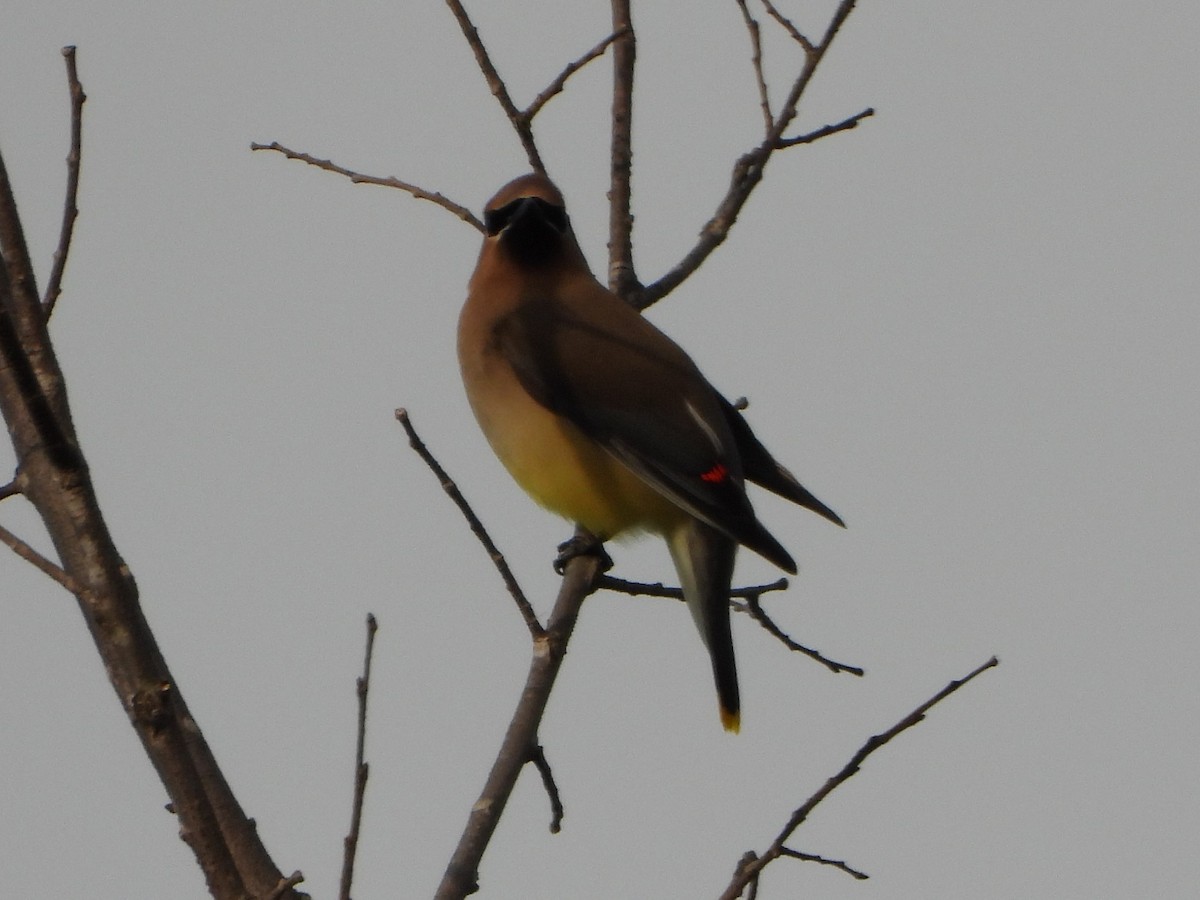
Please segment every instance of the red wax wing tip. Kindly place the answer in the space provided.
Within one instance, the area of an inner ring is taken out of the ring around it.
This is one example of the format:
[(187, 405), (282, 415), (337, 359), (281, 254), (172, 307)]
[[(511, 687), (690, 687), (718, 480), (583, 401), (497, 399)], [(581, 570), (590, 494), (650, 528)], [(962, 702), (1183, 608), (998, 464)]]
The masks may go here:
[(720, 483), (726, 480), (729, 474), (727, 469), (722, 463), (718, 463), (709, 470), (700, 475), (701, 480), (711, 483)]

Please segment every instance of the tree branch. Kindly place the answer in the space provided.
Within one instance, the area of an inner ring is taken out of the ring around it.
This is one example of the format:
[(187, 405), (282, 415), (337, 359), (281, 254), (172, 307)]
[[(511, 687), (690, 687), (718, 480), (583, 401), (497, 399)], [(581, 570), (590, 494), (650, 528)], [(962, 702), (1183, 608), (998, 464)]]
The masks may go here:
[(868, 880), (869, 876), (865, 873), (850, 866), (845, 861), (829, 859), (818, 855), (797, 851), (784, 847), (781, 852), (781, 856), (797, 859), (803, 861), (815, 862), (824, 865), (836, 868), (859, 880)]
[(846, 672), (860, 677), (865, 674), (863, 668), (837, 662), (826, 657), (818, 651), (798, 643), (788, 636), (761, 607), (759, 593), (752, 593), (747, 598), (744, 610), (766, 630), (790, 650), (810, 657), (835, 673)]
[(70, 593), (76, 594), (83, 589), (60, 567), (44, 556), (27, 543), (5, 527), (0, 526), (0, 542), (7, 546), (20, 557), (51, 578)]
[(821, 802), (838, 787), (856, 774), (869, 756), (904, 731), (920, 723), (931, 708), (985, 671), (1000, 664), (995, 656), (961, 679), (953, 681), (882, 734), (874, 735), (866, 741), (839, 772), (830, 778), (793, 813), (768, 849), (760, 856), (748, 854), (742, 858), (734, 877), (719, 900), (737, 900), (748, 885), (757, 881), (762, 870), (775, 859), (785, 855), (802, 859), (802, 854), (786, 849), (785, 843)]
[(530, 166), (538, 172), (545, 172), (545, 168), (532, 135), (531, 119), (518, 110), (511, 98), (506, 85), (494, 66), (478, 32), (465, 9), (458, 0), (445, 0), (454, 16), (475, 56), (476, 61), (490, 89), (512, 124), (526, 153)]
[(530, 761), (534, 764), (541, 776), (544, 788), (550, 801), (552, 817), (549, 829), (552, 834), (558, 834), (561, 830), (561, 823), (564, 816), (564, 810), (552, 769), (545, 755), (544, 749), (540, 744), (532, 748)]
[[(0, 412), (5, 417), (17, 460), (17, 485), (38, 513), (59, 557), (64, 584), (72, 589), (116, 693), (168, 793), (183, 838), (192, 849), (204, 873), (210, 892), (217, 898), (266, 897), (284, 881), (228, 787), (163, 658), (139, 604), (136, 583), (113, 542), (102, 515), (72, 423), (62, 375), (48, 332), (11, 186), (0, 157), (0, 379)], [(279, 897), (302, 897), (288, 886)]]
[(340, 883), (339, 900), (350, 900), (356, 855), (364, 805), (366, 787), (369, 775), (369, 767), (365, 760), (365, 745), (368, 698), (374, 642), (378, 626), (374, 615), (368, 614), (366, 622), (366, 643), (364, 657), (363, 673), (356, 681), (356, 691), (358, 706), (354, 785), (350, 831), (344, 841), (343, 864)]
[(519, 702), (481, 795), (472, 808), (465, 828), (435, 896), (436, 900), (458, 900), (478, 890), (478, 868), (484, 852), (499, 821), (521, 770), (535, 755), (538, 728), (568, 645), (583, 600), (594, 589), (601, 561), (595, 556), (579, 555), (568, 561), (558, 596), (543, 637), (535, 639), (529, 672)]
[[(761, 607), (760, 599), (763, 594), (787, 589), (789, 582), (785, 577), (768, 584), (735, 588), (730, 591), (730, 605), (734, 611), (748, 614), (765, 630), (791, 650), (808, 656), (836, 673), (845, 672), (859, 676), (866, 674), (862, 668), (841, 663), (828, 658), (818, 651), (798, 643), (788, 636)], [(598, 590), (608, 590), (633, 596), (641, 595), (673, 599), (681, 602), (685, 600), (682, 589), (674, 587), (666, 587), (662, 583), (648, 584), (628, 581), (605, 574), (600, 576), (597, 585)]]
[(764, 121), (764, 130), (769, 132), (773, 123), (773, 115), (770, 108), (769, 93), (764, 74), (760, 26), (750, 13), (746, 0), (737, 0), (742, 16), (750, 37), (752, 49), (751, 62), (755, 77), (760, 100), (760, 106)]
[(600, 42), (578, 59), (568, 64), (560, 73), (530, 104), (520, 115), (525, 120), (531, 122), (546, 104), (551, 99), (563, 90), (566, 82), (571, 76), (590, 62), (604, 54), (608, 47), (619, 38), (624, 36), (628, 29), (621, 29), (615, 31)]
[(824, 126), (811, 132), (790, 138), (781, 138), (777, 145), (780, 149), (810, 143), (833, 134), (853, 129), (863, 120), (874, 115), (875, 111), (873, 108), (866, 108), (858, 113), (834, 124)]
[(472, 531), (485, 549), (518, 607), (534, 640), (544, 638), (544, 630), (503, 555), (498, 549), (485, 528), (456, 485), (416, 433), (405, 409), (397, 409), (394, 415), (404, 428), (409, 438), (410, 445), (432, 471), (444, 490), (466, 519)]
[(814, 45), (792, 27), (789, 31), (805, 50), (804, 63), (779, 111), (761, 142), (738, 159), (733, 166), (729, 187), (713, 215), (701, 230), (698, 241), (679, 263), (642, 291), (635, 305), (643, 310), (667, 295), (695, 272), (714, 250), (724, 242), (754, 189), (762, 179), (763, 171), (772, 154), (781, 146), (782, 135), (795, 117), (800, 100), (825, 54), (840, 28), (855, 6), (855, 0), (842, 0), (833, 15), (820, 43)]
[(82, 113), (83, 105), (87, 98), (78, 77), (74, 46), (66, 46), (62, 50), (66, 65), (71, 102), (71, 126), (70, 147), (67, 158), (67, 179), (62, 221), (58, 245), (53, 257), (52, 267), (43, 302), (47, 319), (51, 316), (61, 292), (61, 284), (69, 252), (75, 221), (78, 215), (77, 199), (81, 160)]
[(610, 157), (609, 230), (609, 262), (608, 283), (611, 290), (635, 306), (639, 305), (642, 288), (635, 271), (632, 250), (633, 219), (631, 209), (632, 187), (632, 119), (636, 40), (631, 17), (630, 0), (612, 0), (613, 33), (619, 35), (614, 45), (613, 66), (613, 98), (611, 116), (612, 127)]
[[(634, 582), (605, 574), (598, 577), (597, 590), (607, 590), (632, 596), (648, 596), (678, 600), (682, 603), (685, 599), (681, 588), (664, 586), (661, 582), (651, 583)], [(730, 589), (730, 598), (745, 598), (775, 591), (786, 590), (789, 584), (787, 578), (780, 578), (771, 583)], [(736, 611), (745, 612), (742, 606), (736, 603), (732, 606)]]
[(253, 151), (272, 151), (280, 153), (287, 158), (303, 162), (309, 165), (347, 177), (354, 184), (369, 184), (394, 188), (407, 192), (417, 199), (430, 201), (447, 210), (479, 231), (484, 232), (484, 225), (469, 209), (462, 205), (450, 200), (440, 193), (432, 192), (396, 178), (365, 175), (343, 167), (327, 159), (321, 159), (309, 154), (292, 150), (275, 141), (268, 144), (252, 143), (249, 148)]
[(794, 40), (801, 45), (806, 53), (812, 53), (816, 49), (810, 40), (800, 32), (792, 22), (780, 13), (770, 0), (760, 0), (770, 16), (785, 29)]

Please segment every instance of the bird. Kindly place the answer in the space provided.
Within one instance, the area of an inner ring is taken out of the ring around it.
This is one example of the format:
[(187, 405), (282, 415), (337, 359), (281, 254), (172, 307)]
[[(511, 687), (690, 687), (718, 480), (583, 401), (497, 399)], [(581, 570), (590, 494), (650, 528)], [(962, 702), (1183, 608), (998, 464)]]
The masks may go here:
[(740, 695), (731, 633), (729, 601), (736, 550), (742, 544), (792, 575), (797, 571), (793, 558), (757, 519), (745, 489), (749, 480), (844, 527), (844, 522), (771, 456), (738, 410), (706, 380), (688, 354), (639, 312), (600, 283), (591, 272), (569, 221), (562, 193), (544, 173), (534, 172), (509, 181), (485, 204), (485, 237), (458, 321), (457, 352), (469, 405), (493, 451), (514, 479), (537, 503), (586, 529), (599, 542), (646, 533), (665, 539), (687, 604), (710, 656), (722, 726), (733, 733), (740, 729)]

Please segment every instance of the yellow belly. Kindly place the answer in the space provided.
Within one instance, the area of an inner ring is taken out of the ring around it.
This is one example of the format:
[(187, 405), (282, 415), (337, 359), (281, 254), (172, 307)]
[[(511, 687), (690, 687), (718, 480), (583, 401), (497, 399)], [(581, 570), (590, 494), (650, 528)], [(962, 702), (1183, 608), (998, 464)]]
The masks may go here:
[(603, 540), (636, 531), (669, 532), (688, 516), (570, 423), (524, 396), (519, 413), (506, 404), (507, 415), (500, 421), (480, 416), (480, 423), (494, 451), (519, 485), (540, 505), (584, 527)]

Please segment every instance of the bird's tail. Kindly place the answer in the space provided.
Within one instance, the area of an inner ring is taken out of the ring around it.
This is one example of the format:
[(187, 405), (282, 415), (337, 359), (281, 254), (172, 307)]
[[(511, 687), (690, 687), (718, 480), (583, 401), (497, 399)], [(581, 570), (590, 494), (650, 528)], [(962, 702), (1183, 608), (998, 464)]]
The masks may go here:
[(667, 536), (667, 540), (689, 609), (710, 655), (718, 697), (722, 724), (727, 731), (738, 732), (740, 725), (740, 699), (730, 621), (729, 595), (737, 543), (716, 529), (697, 519), (690, 520)]

